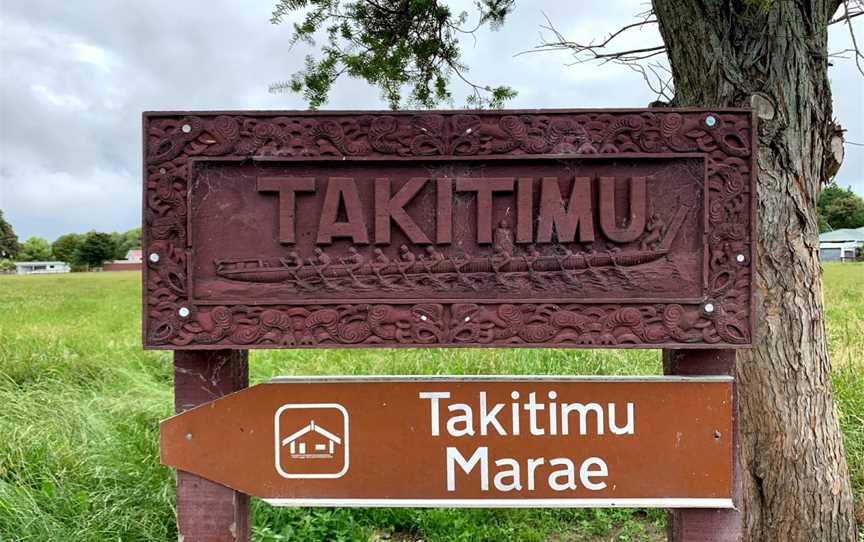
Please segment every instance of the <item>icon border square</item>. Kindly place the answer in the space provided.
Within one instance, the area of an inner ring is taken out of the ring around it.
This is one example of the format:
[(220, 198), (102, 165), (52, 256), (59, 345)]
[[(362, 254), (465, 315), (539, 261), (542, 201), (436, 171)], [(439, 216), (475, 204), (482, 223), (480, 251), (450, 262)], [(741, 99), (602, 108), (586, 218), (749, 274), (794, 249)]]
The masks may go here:
[[(287, 479), (335, 479), (340, 478), (345, 475), (349, 468), (349, 462), (350, 458), (349, 449), (349, 415), (344, 406), (336, 403), (291, 403), (283, 405), (277, 409), (274, 418), (275, 456), (274, 466), (279, 475)], [(280, 428), (279, 419), (282, 413), (287, 410), (299, 410), (301, 409), (336, 409), (342, 413), (344, 422), (343, 436), (344, 444), (343, 448), (344, 460), (344, 465), (340, 472), (332, 473), (293, 474), (283, 471), (281, 464), (281, 452), (282, 448), (280, 434)]]

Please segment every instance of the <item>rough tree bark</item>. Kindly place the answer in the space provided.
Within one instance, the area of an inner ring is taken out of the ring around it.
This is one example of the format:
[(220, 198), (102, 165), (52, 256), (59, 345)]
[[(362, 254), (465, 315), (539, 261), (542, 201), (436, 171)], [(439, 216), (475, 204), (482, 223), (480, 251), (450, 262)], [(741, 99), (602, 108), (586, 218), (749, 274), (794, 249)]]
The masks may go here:
[(821, 184), (832, 174), (832, 137), (836, 136), (828, 77), (827, 24), (839, 5), (836, 0), (772, 0), (761, 7), (739, 0), (652, 0), (673, 71), (677, 106), (754, 106), (760, 116), (758, 165), (759, 229), (757, 299), (760, 329), (755, 350), (738, 353), (738, 370), (741, 417), (745, 536), (746, 541), (854, 541), (856, 534), (849, 475), (831, 389), (830, 372), (823, 318), (816, 207)]

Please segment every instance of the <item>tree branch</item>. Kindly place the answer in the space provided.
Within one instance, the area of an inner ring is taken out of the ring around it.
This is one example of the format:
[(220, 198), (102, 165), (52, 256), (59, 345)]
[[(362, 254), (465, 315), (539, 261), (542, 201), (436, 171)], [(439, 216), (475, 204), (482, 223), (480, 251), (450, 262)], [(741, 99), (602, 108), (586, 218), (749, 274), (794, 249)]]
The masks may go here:
[(850, 19), (864, 13), (864, 0), (855, 0), (855, 10), (850, 9), (850, 4), (849, 0), (843, 0), (844, 12), (844, 16), (840, 17), (839, 20), (845, 20), (852, 43), (852, 48), (848, 51), (853, 53), (856, 66), (860, 74), (864, 77), (864, 67), (862, 67), (862, 60), (864, 60), (864, 55), (858, 45), (853, 25)]
[(644, 63), (648, 60), (665, 54), (667, 48), (663, 45), (625, 49), (614, 49), (615, 40), (631, 30), (658, 23), (650, 10), (639, 15), (642, 20), (624, 26), (606, 36), (602, 41), (582, 43), (568, 40), (555, 26), (544, 12), (547, 24), (540, 27), (553, 35), (548, 41), (541, 33), (541, 44), (529, 50), (520, 52), (516, 56), (529, 53), (556, 51), (570, 51), (576, 60), (569, 65), (595, 61), (601, 64), (612, 63), (626, 66), (640, 74), (650, 90), (657, 95), (657, 102), (672, 102), (674, 98), (674, 89), (670, 70), (661, 62)]
[(860, 0), (853, 3), (855, 4), (852, 9), (848, 6), (848, 2), (844, 1), (840, 2), (840, 5), (844, 6), (844, 14), (829, 21), (828, 26), (841, 23), (845, 23), (850, 20), (859, 16), (864, 15), (864, 3)]
[(494, 29), (501, 25), (512, 9), (516, 0), (477, 0), (478, 20), (475, 26), (466, 26), (468, 12), (455, 15), (443, 0), (418, 2), (413, 0), (278, 0), (270, 21), (276, 24), (282, 23), (290, 13), (305, 11), (300, 21), (295, 23), (290, 45), (300, 42), (313, 45), (313, 39), (322, 36), (326, 44), (320, 47), (320, 57), (307, 56), (304, 68), (293, 74), (290, 80), (270, 85), (271, 92), (289, 91), (302, 93), (311, 107), (316, 108), (325, 103), (334, 84), (342, 76), (360, 78), (379, 88), (393, 109), (405, 102), (427, 107), (452, 100), (449, 85), (452, 76), (469, 86), (471, 94), (469, 101), (474, 106), (501, 107), (505, 101), (515, 96), (515, 91), (509, 87), (481, 85), (469, 80), (466, 67), (460, 60), (460, 36), (473, 35), (485, 24)]
[(647, 17), (641, 21), (627, 25), (610, 34), (602, 41), (598, 43), (593, 42), (581, 43), (567, 40), (564, 36), (554, 25), (546, 14), (544, 14), (547, 24), (540, 27), (552, 33), (554, 39), (550, 41), (545, 41), (532, 49), (520, 52), (516, 56), (529, 53), (568, 50), (572, 52), (576, 58), (576, 64), (592, 61), (629, 63), (636, 62), (657, 56), (665, 53), (665, 46), (661, 45), (608, 52), (604, 50), (611, 45), (614, 40), (629, 30), (657, 23), (656, 19)]

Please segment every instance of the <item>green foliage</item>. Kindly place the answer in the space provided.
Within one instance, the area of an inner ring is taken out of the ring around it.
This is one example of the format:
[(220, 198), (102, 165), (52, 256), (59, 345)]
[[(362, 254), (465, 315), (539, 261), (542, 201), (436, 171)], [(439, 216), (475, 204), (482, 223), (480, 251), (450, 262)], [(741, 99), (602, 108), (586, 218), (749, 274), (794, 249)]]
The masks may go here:
[[(170, 354), (140, 349), (140, 273), (134, 272), (111, 273), (0, 277), (0, 443), (0, 540), (52, 542), (99, 542), (109, 540), (153, 542), (175, 539), (173, 473), (158, 462), (158, 421), (172, 413), (172, 375)], [(253, 499), (254, 539), (260, 542), (315, 542), (388, 540), (440, 542), (515, 541), (559, 542), (664, 541), (662, 510), (471, 510), (275, 508)], [(575, 374), (600, 375), (657, 374), (660, 370), (659, 352), (648, 350), (536, 350), (474, 349), (334, 350), (254, 350), (250, 356), (250, 380), (254, 385), (280, 374)], [(825, 263), (826, 334), (833, 367), (833, 385), (858, 507), (864, 505), (864, 286), (858, 277), (864, 274), (864, 264)]]
[(52, 258), (52, 253), (51, 246), (48, 241), (43, 238), (36, 236), (31, 236), (22, 244), (18, 256), (18, 261), (50, 261)]
[(847, 263), (832, 262), (824, 264), (824, 282), (826, 331), (832, 367), (832, 378), (834, 398), (838, 409), (857, 510), (864, 512), (864, 285), (860, 279), (864, 274), (864, 263)]
[(0, 273), (14, 271), (16, 268), (13, 260), (4, 258), (0, 258)]
[(817, 215), (819, 231), (821, 233), (832, 231), (832, 229), (822, 214), (817, 209)]
[(321, 47), (321, 57), (307, 56), (304, 69), (294, 74), (290, 80), (272, 85), (271, 92), (288, 91), (302, 93), (311, 108), (316, 109), (325, 103), (334, 82), (343, 74), (362, 79), (379, 88), (392, 108), (398, 108), (403, 102), (422, 107), (433, 107), (438, 104), (452, 101), (448, 88), (453, 74), (473, 90), (468, 102), (475, 107), (499, 107), (517, 94), (513, 89), (504, 86), (494, 87), (476, 84), (467, 79), (467, 67), (460, 62), (459, 36), (472, 33), (485, 24), (494, 29), (500, 26), (512, 10), (515, 0), (479, 0), (476, 4), (480, 16), (474, 29), (465, 29), (468, 13), (454, 14), (449, 7), (436, 0), (389, 0), (367, 1), (317, 0), (278, 0), (271, 19), (272, 24), (281, 24), (291, 13), (305, 11), (302, 21), (295, 24), (291, 46), (301, 42), (313, 45), (316, 37), (323, 36), (327, 43)]
[(126, 252), (123, 248), (124, 241), (124, 237), (123, 233), (117, 232), (111, 232), (110, 234), (114, 247), (114, 251), (112, 254), (111, 259), (124, 259)]
[(110, 234), (92, 231), (85, 235), (77, 247), (74, 256), (74, 260), (77, 265), (85, 265), (91, 267), (99, 267), (106, 261), (113, 260), (117, 249), (114, 240)]
[(135, 228), (122, 233), (118, 232), (113, 232), (110, 234), (115, 244), (116, 249), (112, 259), (124, 259), (129, 250), (136, 249), (141, 247), (141, 228)]
[(125, 249), (124, 256), (125, 258), (125, 252), (135, 249), (140, 249), (142, 246), (142, 229), (139, 227), (128, 230), (124, 234), (123, 248)]
[(864, 226), (864, 200), (852, 191), (851, 187), (843, 189), (833, 183), (822, 189), (817, 206), (820, 228), (822, 232), (845, 228), (856, 228)]
[(364, 542), (379, 540), (443, 542), (497, 542), (504, 541), (537, 542), (570, 541), (575, 542), (626, 541), (658, 542), (666, 538), (662, 535), (664, 512), (660, 510), (644, 512), (630, 510), (538, 509), (495, 510), (491, 509), (464, 510), (444, 509), (275, 509), (258, 501), (253, 501), (253, 539), (263, 542), (291, 541), (314, 542), (349, 541)]
[(768, 11), (775, 0), (746, 0), (747, 3), (756, 6), (760, 8), (766, 12)]
[(54, 257), (58, 260), (69, 263), (73, 262), (77, 248), (83, 239), (83, 236), (75, 233), (61, 235), (53, 242), (51, 246)]
[[(70, 233), (62, 235), (56, 239), (52, 245), (54, 257), (58, 260), (73, 264), (73, 267), (99, 266), (103, 262), (107, 260), (124, 259), (129, 250), (141, 248), (141, 227), (131, 229), (125, 232), (113, 232), (109, 234), (102, 234), (110, 237), (112, 249), (111, 253), (106, 257), (100, 253), (101, 261), (95, 264), (97, 257), (85, 258), (83, 253), (78, 252), (78, 247), (94, 233), (83, 234)], [(104, 237), (98, 243), (104, 243)], [(92, 250), (91, 246), (84, 251)], [(91, 240), (91, 244), (95, 241)]]
[(176, 539), (173, 509), (173, 473), (158, 463), (158, 421), (172, 414), (170, 357), (165, 353), (143, 352), (136, 330), (140, 320), (139, 273), (86, 273), (21, 277), (4, 275), (0, 281), (0, 431), (0, 541), (43, 542), (93, 542), (116, 541), (160, 542)]
[(15, 259), (20, 249), (18, 238), (9, 222), (4, 218), (2, 209), (0, 209), (0, 258), (6, 258)]

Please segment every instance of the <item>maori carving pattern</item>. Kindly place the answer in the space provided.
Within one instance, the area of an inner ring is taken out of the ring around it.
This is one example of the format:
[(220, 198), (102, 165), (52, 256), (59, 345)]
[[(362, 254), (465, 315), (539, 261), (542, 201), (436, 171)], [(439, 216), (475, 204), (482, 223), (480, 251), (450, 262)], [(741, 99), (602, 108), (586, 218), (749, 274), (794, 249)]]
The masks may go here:
[(275, 307), (217, 306), (202, 313), (177, 331), (174, 344), (182, 346), (189, 344), (221, 344), (225, 342), (240, 346), (259, 344), (287, 347), (308, 346), (375, 344), (433, 344), (441, 342), (444, 330), (442, 326), (443, 307), (439, 304), (419, 304), (411, 306), (375, 305), (356, 305), (345, 304), (330, 306), (290, 307)]
[[(752, 327), (751, 286), (753, 180), (752, 123), (749, 113), (738, 111), (709, 112), (674, 110), (614, 112), (584, 111), (381, 114), (149, 114), (145, 119), (144, 219), (145, 223), (145, 345), (156, 348), (477, 345), (614, 347), (699, 344), (715, 347), (750, 344)], [(191, 297), (187, 200), (194, 158), (278, 157), (286, 160), (357, 157), (386, 159), (561, 155), (573, 157), (624, 153), (666, 157), (686, 152), (705, 156), (707, 164), (707, 286), (702, 303), (691, 305), (676, 304), (432, 303), (335, 304), (307, 306), (194, 306)]]

